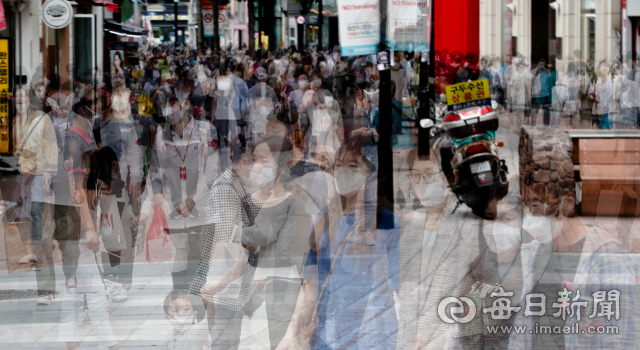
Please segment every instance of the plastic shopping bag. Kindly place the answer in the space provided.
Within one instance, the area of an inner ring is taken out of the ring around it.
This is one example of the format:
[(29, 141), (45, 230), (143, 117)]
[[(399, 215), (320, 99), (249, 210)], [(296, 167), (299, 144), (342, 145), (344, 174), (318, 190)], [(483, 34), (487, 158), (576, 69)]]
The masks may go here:
[(164, 211), (154, 205), (154, 212), (152, 221), (147, 231), (146, 240), (146, 255), (147, 261), (151, 264), (157, 264), (172, 259), (174, 247), (169, 237), (169, 230), (168, 230), (166, 217)]

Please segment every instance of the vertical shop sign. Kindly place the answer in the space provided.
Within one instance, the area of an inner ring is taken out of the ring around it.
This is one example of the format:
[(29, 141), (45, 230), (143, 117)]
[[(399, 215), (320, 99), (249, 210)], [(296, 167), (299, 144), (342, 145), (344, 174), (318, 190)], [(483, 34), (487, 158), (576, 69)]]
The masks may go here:
[(204, 31), (204, 37), (213, 37), (214, 28), (213, 21), (213, 5), (212, 0), (202, 0), (202, 11)]
[(0, 39), (0, 153), (7, 153), (10, 151), (9, 112), (10, 108), (8, 96), (10, 95), (9, 82), (9, 69), (10, 65), (9, 44), (9, 39)]

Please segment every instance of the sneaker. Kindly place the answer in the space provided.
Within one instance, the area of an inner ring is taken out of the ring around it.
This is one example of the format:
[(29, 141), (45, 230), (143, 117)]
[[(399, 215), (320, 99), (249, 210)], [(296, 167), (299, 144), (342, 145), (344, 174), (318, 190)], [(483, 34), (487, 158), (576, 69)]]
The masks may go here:
[(123, 302), (128, 299), (128, 295), (126, 290), (122, 284), (110, 281), (105, 279), (105, 282), (107, 290), (108, 297), (115, 302)]
[(115, 302), (123, 302), (127, 300), (128, 298), (128, 293), (126, 288), (122, 287), (120, 289), (119, 287), (118, 293), (113, 295), (112, 300)]
[(55, 298), (54, 294), (50, 293), (51, 294), (46, 294), (39, 297), (37, 303), (37, 304), (42, 305), (48, 305), (52, 303), (55, 299)]
[(65, 279), (65, 286), (68, 292), (71, 293), (75, 293), (77, 286), (77, 278), (75, 272), (72, 277), (67, 279)]
[(27, 254), (21, 258), (19, 262), (21, 264), (33, 263), (37, 263), (38, 261), (38, 259), (36, 255), (34, 254)]
[(108, 297), (112, 298), (115, 295), (119, 293), (118, 290), (123, 287), (120, 283), (114, 282), (105, 278), (104, 281)]

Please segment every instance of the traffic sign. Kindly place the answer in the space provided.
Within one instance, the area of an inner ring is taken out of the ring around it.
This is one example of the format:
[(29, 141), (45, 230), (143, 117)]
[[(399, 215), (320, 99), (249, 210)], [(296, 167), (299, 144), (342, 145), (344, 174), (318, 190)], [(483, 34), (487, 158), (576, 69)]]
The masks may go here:
[(219, 24), (223, 24), (225, 22), (226, 18), (226, 16), (222, 13), (221, 12), (218, 16), (218, 20)]
[(213, 18), (212, 14), (206, 13), (203, 18), (204, 22), (204, 23), (208, 24), (212, 22)]
[(304, 16), (297, 16), (296, 18), (296, 22), (300, 25), (306, 24), (305, 23), (306, 21)]

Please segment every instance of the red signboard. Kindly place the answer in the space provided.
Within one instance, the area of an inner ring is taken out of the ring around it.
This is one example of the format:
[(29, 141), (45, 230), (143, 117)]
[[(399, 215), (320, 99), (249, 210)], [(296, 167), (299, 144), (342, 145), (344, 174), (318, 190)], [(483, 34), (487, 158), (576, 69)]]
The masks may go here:
[(206, 11), (207, 10), (213, 10), (213, 5), (212, 0), (202, 0), (202, 10)]
[(0, 30), (4, 30), (7, 29), (4, 7), (2, 1), (0, 1)]

